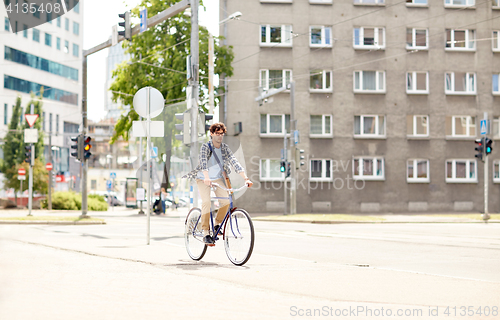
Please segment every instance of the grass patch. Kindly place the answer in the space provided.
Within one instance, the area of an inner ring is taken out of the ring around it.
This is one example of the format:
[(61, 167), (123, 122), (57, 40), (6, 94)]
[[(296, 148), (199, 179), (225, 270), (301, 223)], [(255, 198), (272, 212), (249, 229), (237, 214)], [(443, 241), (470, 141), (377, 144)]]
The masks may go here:
[[(474, 220), (478, 220), (482, 221), (482, 214), (478, 213), (474, 214), (441, 214), (421, 215), (424, 216), (428, 217), (449, 218), (470, 219)], [(490, 220), (500, 220), (500, 214), (490, 214)]]
[(0, 218), (0, 220), (9, 221), (37, 221), (60, 222), (82, 222), (80, 221), (87, 222), (104, 222), (105, 220), (100, 218), (96, 218), (90, 217), (81, 219), (80, 216), (23, 216), (19, 217), (4, 217)]
[(346, 221), (369, 222), (378, 222), (387, 220), (381, 217), (374, 216), (360, 215), (338, 214), (297, 214), (293, 215), (279, 215), (267, 216), (252, 218), (255, 220), (269, 220), (280, 221), (284, 220), (289, 221)]

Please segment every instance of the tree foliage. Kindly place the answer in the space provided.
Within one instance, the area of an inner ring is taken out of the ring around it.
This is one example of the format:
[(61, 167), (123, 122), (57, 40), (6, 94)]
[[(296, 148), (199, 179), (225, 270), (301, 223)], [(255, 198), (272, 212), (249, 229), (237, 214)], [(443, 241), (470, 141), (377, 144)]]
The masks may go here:
[[(17, 164), (13, 167), (6, 170), (6, 177), (5, 186), (7, 189), (14, 188), (16, 192), (28, 190), (29, 184), (29, 165), (25, 162), (20, 163), (22, 164)], [(40, 159), (36, 159), (35, 164), (33, 168), (33, 192), (37, 191), (42, 194), (46, 194), (48, 191), (48, 172), (45, 168), (44, 162)], [(26, 171), (26, 179), (23, 183), (23, 190), (20, 189), (20, 181), (17, 177), (17, 173), (19, 168), (24, 168)]]

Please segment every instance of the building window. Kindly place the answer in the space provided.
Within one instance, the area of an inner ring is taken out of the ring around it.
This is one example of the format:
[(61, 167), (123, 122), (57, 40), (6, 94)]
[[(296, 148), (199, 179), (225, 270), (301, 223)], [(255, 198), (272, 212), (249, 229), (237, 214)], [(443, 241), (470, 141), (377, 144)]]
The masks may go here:
[(266, 136), (276, 136), (283, 137), (285, 129), (287, 133), (290, 133), (290, 115), (262, 114), (260, 116), (260, 134)]
[(447, 160), (446, 163), (446, 183), (477, 183), (477, 176), (476, 174), (477, 170), (477, 164), (476, 160)]
[(52, 45), (52, 38), (51, 34), (45, 33), (45, 45), (50, 46)]
[(428, 0), (406, 0), (406, 5), (410, 6), (414, 5), (417, 6), (428, 5)]
[(356, 49), (385, 49), (385, 28), (379, 27), (360, 27), (358, 28), (354, 28), (354, 38), (353, 47)]
[(407, 28), (407, 33), (406, 37), (407, 43), (406, 48), (410, 50), (416, 49), (423, 50), (427, 50), (428, 48), (428, 29), (412, 28)]
[(65, 30), (69, 31), (69, 19), (67, 18), (65, 18)]
[(4, 74), (4, 88), (20, 92), (29, 94), (32, 92), (40, 92), (42, 85), (44, 89), (43, 97), (52, 100), (64, 102), (69, 104), (78, 105), (78, 94), (69, 92), (48, 86), (12, 77)]
[(52, 12), (46, 12), (46, 16), (47, 22), (51, 23), (52, 25)]
[(61, 27), (61, 16), (58, 16), (56, 20), (57, 22), (57, 27)]
[(377, 115), (362, 115), (354, 117), (354, 137), (367, 138), (385, 138), (385, 116)]
[(260, 181), (281, 181), (285, 178), (284, 174), (280, 170), (280, 159), (261, 159), (260, 162)]
[(15, 21), (15, 32), (17, 36), (18, 30), (18, 21)]
[(331, 84), (332, 82), (332, 72), (328, 70), (311, 70), (310, 73), (310, 92), (331, 92), (332, 90)]
[(74, 0), (74, 5), (73, 9), (75, 13), (79, 13), (79, 2), (78, 0)]
[(64, 52), (67, 53), (69, 53), (69, 42), (65, 40), (64, 48)]
[(407, 72), (406, 81), (407, 94), (427, 94), (429, 93), (428, 84), (428, 72)]
[(73, 80), (78, 81), (78, 69), (72, 68), (37, 56), (21, 51), (5, 46), (5, 51), (4, 56), (5, 60), (11, 61), (41, 70)]
[(52, 135), (52, 113), (49, 113), (49, 131)]
[(310, 137), (332, 137), (332, 116), (330, 115), (310, 115)]
[(78, 57), (79, 55), (79, 46), (77, 44), (73, 44), (73, 56)]
[(476, 77), (475, 73), (453, 72), (446, 72), (445, 75), (445, 94), (454, 95), (452, 94), (461, 95), (476, 95)]
[(385, 93), (385, 71), (354, 71), (354, 93)]
[(332, 29), (331, 27), (321, 26), (310, 26), (310, 47), (331, 47), (332, 45)]
[(500, 89), (499, 82), (500, 74), (493, 74), (492, 77), (492, 91), (493, 95), (500, 95)]
[(57, 113), (56, 118), (56, 133), (59, 133), (59, 116)]
[(498, 160), (494, 160), (493, 163), (493, 182), (496, 183), (500, 183), (500, 161)]
[(6, 104), (4, 104), (4, 125), (7, 125), (8, 123), (8, 105)]
[(23, 37), (28, 38), (28, 26), (25, 24), (23, 24)]
[(40, 19), (40, 11), (36, 10), (37, 11), (33, 12), (33, 16), (39, 19)]
[(356, 4), (361, 4), (374, 5), (383, 4), (386, 2), (383, 0), (353, 0), (353, 3)]
[(413, 159), (407, 160), (407, 183), (430, 183), (429, 170), (429, 160)]
[(273, 89), (273, 88), (277, 89), (281, 88), (286, 87), (290, 84), (292, 76), (292, 70), (260, 70), (260, 86), (265, 90)]
[(56, 39), (56, 46), (57, 50), (61, 50), (61, 40), (58, 36)]
[(492, 0), (492, 7), (495, 8), (500, 8), (500, 0)]
[(500, 31), (493, 31), (492, 40), (492, 51), (495, 52), (500, 52)]
[(4, 27), (5, 31), (10, 31), (10, 22), (8, 18), (6, 16), (5, 18), (5, 25)]
[(445, 0), (445, 7), (459, 7), (470, 6), (474, 6), (475, 4), (475, 0)]
[(445, 49), (447, 50), (476, 51), (475, 30), (460, 30), (446, 29), (446, 40)]
[(33, 28), (32, 31), (33, 29), (33, 41), (40, 42), (40, 31), (37, 29)]
[(446, 129), (446, 135), (449, 137), (470, 137), (468, 138), (476, 137), (476, 121), (475, 117), (469, 116), (447, 116), (445, 125)]
[(353, 180), (385, 180), (384, 159), (379, 157), (355, 157), (353, 160)]
[(332, 181), (332, 175), (331, 160), (324, 159), (318, 160), (310, 160), (310, 173), (309, 180), (312, 181)]
[(314, 4), (332, 4), (332, 0), (309, 0), (309, 3)]
[(429, 117), (426, 115), (408, 115), (407, 118), (407, 136), (416, 137), (425, 137), (429, 136), (429, 128), (428, 121)]
[(93, 179), (92, 181), (91, 179), (91, 190), (96, 190), (97, 188), (97, 181)]
[(79, 35), (79, 24), (77, 22), (73, 22), (73, 32), (75, 35)]
[(261, 3), (293, 3), (293, 0), (260, 0)]
[(261, 25), (261, 29), (260, 46), (281, 46), (292, 47), (292, 25)]

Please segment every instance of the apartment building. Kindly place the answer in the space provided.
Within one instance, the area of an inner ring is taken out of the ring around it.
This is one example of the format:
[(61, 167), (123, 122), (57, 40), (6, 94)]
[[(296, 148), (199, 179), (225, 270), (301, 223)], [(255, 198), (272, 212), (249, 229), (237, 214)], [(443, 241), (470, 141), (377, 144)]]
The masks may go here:
[[(78, 164), (69, 155), (70, 137), (71, 133), (78, 134), (81, 121), (82, 80), (83, 12), (83, 3), (73, 0), (65, 0), (66, 8), (74, 8), (65, 14), (55, 17), (55, 13), (51, 11), (37, 12), (34, 17), (41, 20), (41, 24), (33, 28), (26, 29), (21, 25), (22, 21), (10, 21), (4, 6), (0, 6), (0, 56), (2, 60), (0, 68), (0, 141), (4, 139), (7, 132), (16, 98), (21, 95), (22, 100), (23, 114), (30, 112), (28, 105), (32, 93), (38, 94), (43, 86), (43, 113), (37, 121), (43, 121), (45, 152), (45, 160), (49, 162), (49, 134), (51, 137), (54, 173), (78, 176), (80, 172)], [(6, 1), (6, 4), (16, 5), (17, 1)], [(60, 5), (61, 1), (53, 1)]]
[[(242, 122), (243, 132), (238, 135), (244, 152), (248, 173), (256, 187), (239, 199), (237, 204), (254, 212), (283, 212), (284, 198), (284, 173), (280, 172), (280, 160), (284, 131), (290, 132), (291, 95), (289, 90), (279, 93), (260, 106), (254, 99), (259, 96), (259, 86), (263, 91), (287, 86), (292, 81), (296, 84), (294, 97), (296, 127), (300, 133), (298, 148), (305, 150), (305, 165), (298, 170), (297, 191), (297, 212), (443, 212), (462, 211), (479, 212), (483, 210), (484, 163), (475, 158), (475, 139), (480, 137), (480, 121), (486, 111), (491, 121), (491, 139), (499, 140), (500, 92), (499, 84), (500, 64), (500, 4), (498, 0), (240, 0), (220, 0), (220, 19), (236, 11), (243, 13), (241, 19), (221, 26), (221, 35), (226, 34), (227, 44), (235, 47), (234, 74), (228, 81), (227, 105), (222, 107), (220, 118), (227, 121), (230, 136), (234, 134), (232, 123)], [(500, 147), (495, 147), (488, 157), (489, 209), (494, 213), (500, 211)]]

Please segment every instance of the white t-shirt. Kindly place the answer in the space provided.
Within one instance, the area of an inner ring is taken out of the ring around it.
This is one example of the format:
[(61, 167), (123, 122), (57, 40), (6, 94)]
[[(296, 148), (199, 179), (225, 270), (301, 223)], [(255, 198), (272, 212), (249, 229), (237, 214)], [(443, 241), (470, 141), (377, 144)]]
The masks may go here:
[[(211, 181), (217, 180), (223, 177), (222, 170), (221, 172), (221, 167), (218, 163), (214, 155), (214, 153), (216, 154), (223, 167), (223, 160), (222, 155), (221, 148), (217, 148), (213, 147), (213, 151), (212, 155), (208, 161), (207, 164), (209, 177)], [(199, 171), (197, 177), (199, 179), (203, 180), (205, 179), (203, 173), (203, 171)]]

